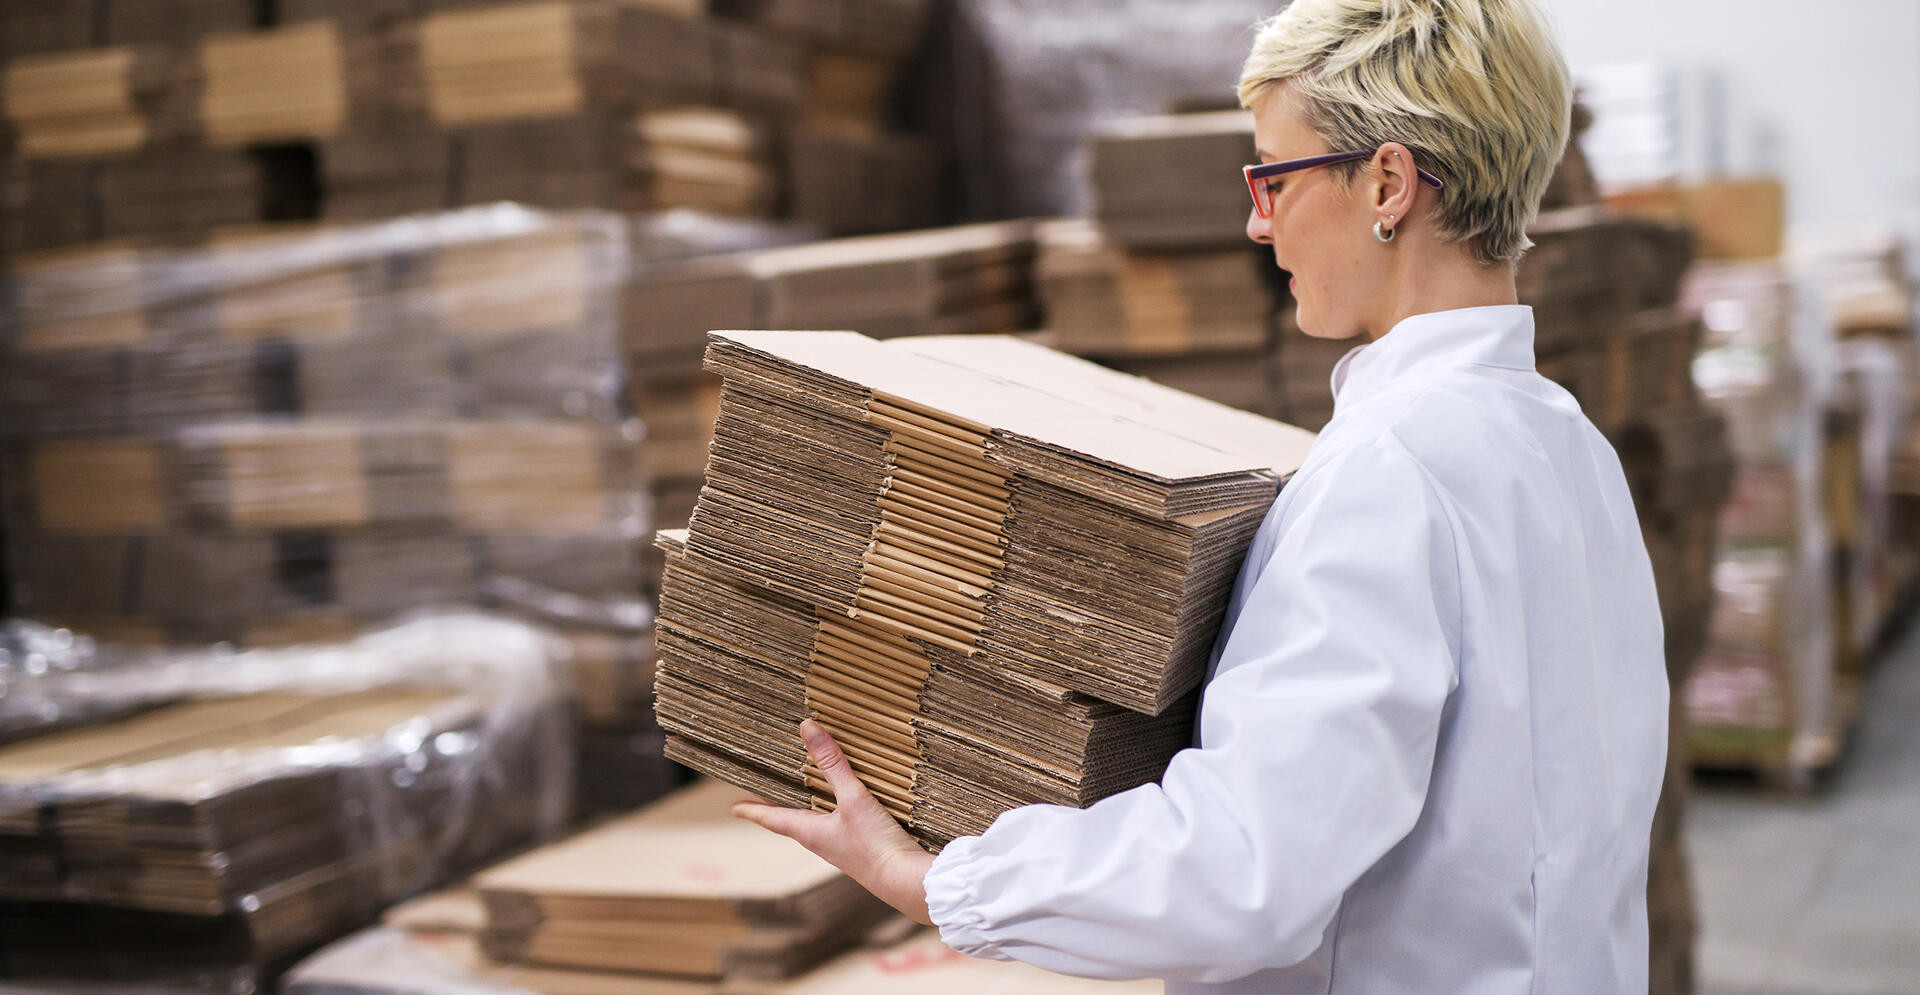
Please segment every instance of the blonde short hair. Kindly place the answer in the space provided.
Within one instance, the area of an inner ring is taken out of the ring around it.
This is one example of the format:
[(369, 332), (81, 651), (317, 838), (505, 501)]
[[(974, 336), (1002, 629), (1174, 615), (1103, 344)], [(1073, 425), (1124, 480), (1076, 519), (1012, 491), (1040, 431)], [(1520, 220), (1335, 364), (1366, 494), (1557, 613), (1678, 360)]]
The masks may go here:
[[(1465, 242), (1475, 258), (1487, 265), (1518, 259), (1532, 244), (1525, 234), (1569, 139), (1572, 97), (1569, 75), (1545, 16), (1533, 0), (1294, 0), (1290, 7), (1261, 25), (1238, 86), (1246, 106), (1285, 83), (1306, 123), (1336, 152), (1372, 148), (1394, 140), (1413, 150), (1417, 163), (1444, 178), (1435, 219), (1442, 239)], [(1335, 167), (1349, 179), (1364, 163)]]

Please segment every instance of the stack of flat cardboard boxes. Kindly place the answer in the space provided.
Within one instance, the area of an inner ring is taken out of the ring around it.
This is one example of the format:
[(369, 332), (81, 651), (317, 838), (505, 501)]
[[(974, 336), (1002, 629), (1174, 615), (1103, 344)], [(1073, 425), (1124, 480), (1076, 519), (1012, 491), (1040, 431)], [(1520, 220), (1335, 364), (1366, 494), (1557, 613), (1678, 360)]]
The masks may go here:
[(825, 781), (809, 767), (796, 727), (808, 715), (824, 716), (880, 802), (929, 847), (982, 830), (1003, 810), (1036, 801), (1079, 806), (1153, 778), (1190, 737), (1194, 696), (1241, 555), (1283, 478), (1303, 460), (1312, 435), (1008, 337), (908, 337), (882, 343), (851, 333), (717, 332), (707, 362), (724, 379), (719, 424), (690, 532), (662, 535), (670, 557), (660, 620), (659, 714), (673, 758), (786, 804), (832, 806)]

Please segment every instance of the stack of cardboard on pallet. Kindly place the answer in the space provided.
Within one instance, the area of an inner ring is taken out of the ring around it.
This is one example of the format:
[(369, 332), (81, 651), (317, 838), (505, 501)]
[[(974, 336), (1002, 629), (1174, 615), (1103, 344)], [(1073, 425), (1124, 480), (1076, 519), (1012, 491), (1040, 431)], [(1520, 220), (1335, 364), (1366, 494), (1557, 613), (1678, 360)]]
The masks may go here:
[(337, 646), (224, 655), (193, 652), (155, 657), (155, 666), (26, 676), (15, 692), (76, 706), (79, 697), (104, 698), (93, 723), (0, 747), (0, 904), (9, 977), (154, 983), (215, 971), (242, 974), (366, 924), (382, 905), (558, 828), (567, 810), (562, 687), (545, 635), (518, 623), (472, 615), (425, 618)]
[(705, 485), (688, 534), (663, 534), (669, 560), (658, 633), (662, 656), (656, 702), (671, 757), (788, 805), (832, 805), (824, 780), (808, 767), (796, 724), (814, 714), (835, 728), (861, 776), (890, 811), (928, 846), (982, 830), (1004, 809), (1038, 801), (1081, 806), (1153, 778), (1189, 739), (1193, 700), (1238, 562), (1280, 483), (1303, 459), (1312, 435), (1006, 337), (924, 337), (878, 342), (852, 333), (716, 332), (707, 362), (725, 384)]
[(701, 0), (542, 0), (412, 3), (381, 0), (338, 5), (299, 0), (274, 4), (111, 1), (67, 17), (12, 15), (21, 28), (0, 65), (0, 91), (13, 137), (5, 169), (6, 248), (22, 252), (106, 238), (174, 233), (191, 238), (220, 225), (299, 218), (370, 219), (508, 199), (545, 207), (650, 210), (680, 207), (751, 216), (791, 215), (846, 233), (927, 225), (940, 217), (940, 158), (924, 139), (896, 130), (892, 99), (925, 18), (925, 0), (866, 0), (832, 5), (735, 3), (713, 16)]
[(1090, 140), (1096, 210), (1093, 219), (1052, 222), (1042, 226), (1036, 277), (1046, 313), (1047, 341), (1057, 347), (1241, 409), (1273, 417), (1286, 417), (1279, 405), (1273, 317), (1280, 299), (1270, 253), (1245, 239), (1247, 200), (1243, 185), (1230, 182), (1241, 166), (1254, 161), (1251, 117), (1243, 112), (1214, 112), (1127, 119), (1099, 127)]

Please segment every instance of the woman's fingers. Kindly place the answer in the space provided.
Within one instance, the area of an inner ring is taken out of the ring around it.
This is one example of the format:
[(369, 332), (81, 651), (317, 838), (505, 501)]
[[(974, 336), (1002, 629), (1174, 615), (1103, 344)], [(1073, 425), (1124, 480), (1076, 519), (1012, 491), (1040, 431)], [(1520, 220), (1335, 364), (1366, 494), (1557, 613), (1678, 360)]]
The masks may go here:
[(818, 838), (823, 830), (822, 821), (831, 818), (826, 814), (756, 802), (740, 802), (731, 807), (731, 814), (756, 824), (777, 834), (789, 837), (817, 852)]
[(895, 818), (875, 798), (853, 770), (850, 761), (824, 726), (810, 719), (801, 724), (800, 733), (812, 764), (821, 772), (837, 803), (831, 814), (777, 806), (757, 801), (743, 801), (732, 806), (732, 814), (792, 839), (835, 866), (900, 911), (923, 923), (929, 922), (923, 880), (933, 858), (917, 845)]
[(838, 806), (844, 806), (870, 793), (855, 773), (845, 755), (826, 728), (819, 723), (810, 719), (801, 723), (800, 732), (810, 758), (829, 784)]

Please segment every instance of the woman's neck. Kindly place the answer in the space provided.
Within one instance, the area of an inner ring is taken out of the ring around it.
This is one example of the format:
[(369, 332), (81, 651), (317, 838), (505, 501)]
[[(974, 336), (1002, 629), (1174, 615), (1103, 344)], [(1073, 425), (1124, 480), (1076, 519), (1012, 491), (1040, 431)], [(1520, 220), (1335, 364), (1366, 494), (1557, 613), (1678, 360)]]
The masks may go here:
[(1378, 340), (1405, 318), (1415, 315), (1463, 308), (1518, 304), (1515, 264), (1506, 263), (1490, 267), (1477, 263), (1460, 251), (1429, 251), (1398, 253), (1397, 266), (1388, 283), (1372, 322), (1364, 328), (1369, 340)]

